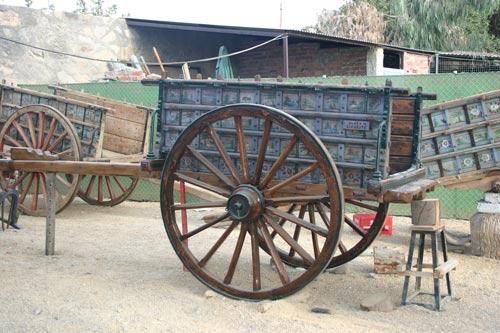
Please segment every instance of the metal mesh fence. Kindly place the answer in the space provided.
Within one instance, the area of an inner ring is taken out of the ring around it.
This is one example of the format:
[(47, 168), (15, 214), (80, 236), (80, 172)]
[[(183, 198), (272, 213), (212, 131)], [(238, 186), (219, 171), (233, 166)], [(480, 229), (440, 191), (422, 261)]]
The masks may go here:
[[(464, 73), (456, 74), (452, 73), (423, 75), (382, 76), (324, 77), (305, 77), (286, 80), (292, 82), (306, 84), (339, 84), (348, 82), (349, 84), (358, 85), (383, 86), (387, 80), (391, 80), (393, 86), (409, 88), (413, 93), (421, 86), (425, 92), (437, 94), (438, 99), (434, 101), (426, 101), (424, 106), (429, 106), (447, 101), (466, 97), (483, 92), (500, 89), (500, 72), (483, 72), (479, 73)], [(66, 88), (94, 95), (154, 108), (158, 106), (158, 87), (152, 86), (145, 86), (138, 82), (109, 82), (105, 83), (61, 84)], [(476, 189), (462, 190), (439, 188), (429, 195), (430, 197), (439, 198), (441, 202), (442, 216), (447, 218), (468, 219), (476, 210), (477, 203), (483, 196), (482, 192)], [(140, 201), (160, 201), (160, 186), (158, 180), (141, 180), (129, 199)], [(410, 211), (409, 205), (392, 205), (391, 213), (395, 215), (408, 215)], [(27, 85), (28, 88), (50, 93), (51, 89), (46, 85)], [(196, 201), (196, 197), (190, 197), (189, 200)]]

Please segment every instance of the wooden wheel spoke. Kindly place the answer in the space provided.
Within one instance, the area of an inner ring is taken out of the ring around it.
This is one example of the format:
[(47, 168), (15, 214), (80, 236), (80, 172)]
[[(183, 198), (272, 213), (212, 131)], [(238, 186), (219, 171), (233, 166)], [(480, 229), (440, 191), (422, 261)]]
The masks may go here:
[(52, 118), (49, 129), (48, 133), (43, 144), (41, 148), (42, 150), (46, 150), (53, 136), (57, 126), (57, 122), (56, 118)]
[(103, 176), (98, 176), (98, 185), (97, 200), (100, 202), (104, 201), (103, 184)]
[(49, 200), (48, 195), (47, 184), (45, 174), (41, 173), (43, 174), (40, 174), (41, 181), (41, 185), (43, 194), (45, 200), (46, 208), (50, 207), (49, 206)]
[(32, 173), (30, 173), (30, 178), (27, 185), (22, 191), (19, 201), (20, 203), (24, 203), (24, 201), (31, 186), (33, 182), (35, 175)]
[[(60, 181), (63, 185), (67, 187), (71, 187), (72, 185), (67, 179), (60, 174), (56, 174), (56, 179)], [(79, 177), (76, 175), (74, 175), (74, 177)]]
[(57, 156), (62, 160), (72, 160), (73, 158), (73, 149), (71, 148), (68, 149), (63, 151), (59, 153), (57, 153)]
[(286, 242), (301, 256), (308, 265), (312, 265), (314, 260), (301, 245), (294, 240), (282, 226), (275, 222), (270, 218), (265, 215), (263, 215), (265, 222), (271, 226), (271, 228), (275, 230), (281, 237)]
[(66, 129), (50, 146), (47, 150), (51, 152), (64, 140), (68, 134), (68, 132)]
[(96, 177), (95, 175), (92, 175), (90, 180), (87, 186), (85, 193), (86, 196), (90, 196), (92, 192)]
[(264, 130), (259, 150), (255, 168), (255, 172), (253, 180), (253, 185), (258, 185), (261, 177), (263, 165), (265, 158), (267, 147), (271, 132), (272, 124), (271, 120), (267, 119), (266, 118), (264, 126)]
[[(300, 236), (301, 231), (301, 227), (300, 225), (296, 225), (294, 231), (293, 238), (297, 243)], [(299, 211), (299, 219), (303, 219), (305, 214), (306, 209), (306, 205), (302, 205)], [(291, 257), (293, 257), (295, 253), (295, 251), (293, 247), (290, 247), (289, 254), (287, 254)]]
[(285, 204), (299, 204), (314, 203), (323, 202), (328, 200), (328, 196), (326, 195), (317, 195), (315, 196), (301, 196), (281, 197), (267, 198), (265, 199), (268, 204), (275, 206), (277, 206)]
[(210, 202), (191, 204), (175, 204), (171, 207), (175, 210), (184, 209), (194, 209), (209, 208), (222, 207), (226, 207), (227, 203), (227, 201), (217, 201), (215, 202)]
[(207, 132), (211, 138), (214, 142), (217, 149), (221, 155), (221, 157), (229, 170), (233, 178), (236, 180), (237, 184), (241, 184), (242, 182), (237, 171), (235, 166), (233, 162), (225, 149), (223, 144), (219, 136), (213, 126), (209, 124), (207, 127)]
[(184, 175), (180, 173), (176, 172), (174, 175), (175, 179), (180, 181), (184, 181), (191, 184), (202, 188), (220, 195), (227, 197), (230, 195), (230, 192), (217, 186), (206, 183), (200, 180), (195, 179), (191, 177)]
[(35, 129), (34, 126), (32, 117), (32, 113), (27, 113), (28, 125), (29, 130), (31, 137), (32, 142), (32, 146), (33, 148), (37, 148), (38, 146)]
[[(319, 246), (318, 241), (317, 234), (313, 232), (311, 232), (312, 241), (315, 258), (318, 258), (319, 254)], [(310, 204), (308, 206), (309, 219), (310, 223), (314, 225), (316, 224), (315, 219), (315, 212), (314, 205)]]
[(233, 222), (225, 231), (222, 235), (217, 241), (210, 249), (207, 253), (199, 262), (200, 267), (204, 267), (209, 260), (215, 253), (218, 249), (220, 247), (230, 234), (237, 225), (238, 223), (237, 221), (233, 221)]
[(39, 191), (40, 175), (37, 173), (34, 174), (35, 179), (34, 182), (35, 182), (34, 187), (34, 191), (31, 204), (31, 209), (34, 211), (36, 211), (38, 207), (38, 195)]
[(39, 120), (38, 133), (38, 140), (36, 148), (40, 148), (42, 147), (44, 142), (43, 143), (44, 137), (43, 139), (45, 127), (45, 122), (46, 116), (45, 118), (45, 113), (40, 113), (39, 115), (38, 122)]
[(8, 183), (8, 188), (14, 189), (15, 188), (24, 181), (24, 179), (30, 174), (25, 172), (26, 173), (22, 173), (22, 175), (17, 178), (13, 183), (9, 184)]
[(243, 130), (242, 121), (242, 116), (235, 116), (234, 119), (235, 126), (238, 139), (238, 146), (240, 154), (241, 167), (243, 175), (243, 182), (248, 183), (250, 179), (249, 173), (248, 162), (248, 158), (246, 148), (246, 142)]
[(4, 135), (5, 140), (8, 141), (18, 147), (26, 147), (24, 146), (16, 140), (10, 136), (6, 134), (7, 135)]
[(346, 247), (342, 241), (339, 241), (338, 247), (341, 253), (344, 254), (348, 251)]
[(232, 180), (231, 180), (225, 175), (212, 163), (200, 153), (192, 147), (191, 146), (187, 146), (187, 148), (191, 155), (194, 157), (204, 165), (208, 169), (227, 186), (233, 190), (236, 186)]
[(252, 261), (253, 283), (253, 291), (257, 291), (261, 289), (261, 276), (260, 267), (259, 244), (259, 239), (257, 236), (257, 229), (256, 224), (252, 223), (249, 226), (249, 231), (251, 239), (252, 257)]
[(265, 188), (274, 177), (275, 175), (285, 162), (288, 156), (294, 147), (298, 140), (297, 136), (293, 136), (291, 140), (280, 155), (264, 178), (259, 185), (259, 188)]
[(263, 237), (265, 244), (269, 250), (274, 264), (278, 273), (280, 279), (283, 285), (284, 285), (290, 282), (289, 276), (276, 248), (273, 242), (272, 238), (266, 225), (259, 221), (257, 225)]
[(112, 188), (112, 184), (111, 183), (110, 178), (109, 176), (105, 176), (106, 186), (107, 187), (109, 196), (111, 200), (114, 200), (115, 198), (116, 197)]
[[(291, 205), (287, 211), (287, 213), (291, 214), (297, 206), (297, 204), (295, 203)], [(280, 221), (277, 223), (281, 226), (285, 225), (284, 224), (287, 220), (284, 218), (280, 218)], [(271, 233), (271, 237), (273, 240), (277, 232), (275, 231), (277, 230), (273, 230), (273, 232)]]
[(327, 228), (330, 228), (330, 225), (329, 218), (324, 209), (321, 203), (315, 203), (316, 208), (323, 222)]
[(348, 203), (367, 209), (374, 211), (377, 211), (379, 208), (376, 206), (370, 205), (356, 200), (350, 199), (345, 199), (345, 202)]
[(199, 233), (204, 230), (205, 230), (222, 221), (229, 217), (229, 213), (225, 213), (213, 221), (204, 224), (200, 227), (197, 228), (185, 234), (180, 236), (180, 240), (183, 241)]
[[(12, 124), (16, 129), (19, 134), (25, 143), (29, 148), (33, 148), (33, 146), (30, 139), (29, 139), (21, 125), (19, 124), (17, 120), (13, 120)], [(23, 147), (22, 145), (21, 147)]]
[(306, 168), (294, 175), (268, 189), (263, 192), (265, 195), (269, 195), (286, 186), (290, 184), (299, 179), (300, 179), (309, 174), (319, 167), (319, 162), (317, 162)]
[(364, 230), (355, 223), (354, 222), (353, 220), (346, 216), (344, 218), (345, 223), (348, 225), (357, 233), (362, 237), (363, 237), (366, 235), (366, 231)]
[(233, 278), (236, 268), (241, 252), (244, 242), (247, 231), (247, 224), (245, 223), (241, 223), (240, 226), (240, 233), (231, 259), (227, 273), (223, 281), (224, 281), (225, 284), (230, 284)]
[(306, 221), (291, 214), (284, 212), (277, 208), (271, 207), (266, 207), (266, 212), (267, 212), (273, 215), (284, 218), (289, 221), (295, 224), (311, 231), (320, 235), (324, 237), (328, 237), (328, 230), (326, 229), (310, 223)]
[(119, 179), (117, 176), (112, 176), (116, 183), (119, 187), (122, 192), (122, 193), (126, 192), (126, 189), (123, 184)]

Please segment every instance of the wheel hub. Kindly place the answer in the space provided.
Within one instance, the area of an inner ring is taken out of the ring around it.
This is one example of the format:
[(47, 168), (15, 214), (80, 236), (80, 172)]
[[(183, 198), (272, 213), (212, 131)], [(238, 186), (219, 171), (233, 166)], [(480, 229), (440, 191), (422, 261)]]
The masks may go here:
[(243, 221), (248, 221), (253, 220), (260, 216), (263, 211), (264, 207), (264, 199), (260, 191), (256, 187), (249, 185), (241, 185), (234, 190), (229, 199), (227, 205), (227, 209), (231, 216), (234, 220)]

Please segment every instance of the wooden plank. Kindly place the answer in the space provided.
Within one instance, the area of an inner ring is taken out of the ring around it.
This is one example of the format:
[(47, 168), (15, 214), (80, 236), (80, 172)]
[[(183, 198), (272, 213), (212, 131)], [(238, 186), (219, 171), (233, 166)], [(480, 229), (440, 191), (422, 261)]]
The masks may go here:
[(144, 109), (132, 104), (117, 101), (102, 97), (79, 92), (74, 91), (59, 87), (51, 86), (57, 95), (81, 101), (103, 106), (109, 109), (108, 114), (113, 116), (116, 118), (126, 119), (129, 121), (144, 124), (146, 123), (147, 115), (150, 110), (148, 109)]
[(390, 174), (392, 175), (393, 174), (405, 171), (411, 168), (412, 164), (412, 160), (410, 156), (390, 156), (389, 165)]
[(138, 141), (143, 141), (145, 132), (145, 124), (140, 124), (128, 121), (123, 119), (117, 118), (111, 115), (106, 115), (106, 124), (105, 135), (112, 135)]
[(394, 115), (392, 120), (391, 123), (391, 134), (394, 135), (408, 136), (412, 137), (414, 133), (413, 129), (414, 121), (414, 116), (410, 115)]
[(103, 144), (103, 149), (124, 154), (134, 154), (141, 153), (143, 146), (143, 142), (138, 140), (129, 139), (117, 136), (110, 134), (105, 134)]
[(438, 179), (439, 186), (445, 186), (450, 188), (467, 189), (473, 188), (482, 190), (482, 191), (486, 192), (490, 191), (496, 187), (496, 183), (500, 182), (500, 170), (479, 170), (474, 172), (468, 173), (464, 175), (458, 175), (450, 176)]
[(409, 97), (405, 98), (399, 97), (394, 97), (392, 101), (392, 111), (393, 115), (397, 114), (401, 114), (414, 115), (415, 113), (415, 98)]
[(41, 149), (37, 149), (21, 147), (12, 147), (10, 150), (10, 158), (13, 160), (37, 160), (44, 161), (57, 160), (59, 159), (58, 155), (49, 153), (48, 151), (42, 151)]
[(468, 104), (480, 102), (484, 100), (495, 98), (500, 96), (500, 90), (495, 90), (487, 93), (483, 93), (476, 95), (471, 96), (461, 99), (459, 99), (439, 104), (432, 107), (423, 109), (421, 114), (424, 115), (432, 113), (440, 110), (457, 107)]
[(160, 173), (141, 170), (140, 164), (136, 163), (107, 163), (97, 162), (77, 161), (34, 161), (0, 160), (0, 171), (12, 171), (37, 172), (43, 171), (48, 172), (73, 174), (96, 175), (108, 176), (117, 175), (147, 178), (158, 178)]
[(434, 276), (437, 278), (442, 278), (448, 273), (452, 270), (456, 269), (458, 265), (458, 261), (455, 259), (450, 259), (445, 262), (439, 265), (434, 271)]
[(427, 179), (422, 179), (404, 185), (397, 188), (391, 189), (383, 193), (383, 201), (386, 202), (409, 203), (415, 200), (422, 199), (425, 192), (432, 190), (436, 186), (436, 181), (431, 180)]
[(105, 135), (106, 125), (106, 121), (107, 117), (106, 113), (103, 113), (102, 116), (101, 121), (101, 125), (99, 138), (96, 145), (96, 152), (95, 157), (98, 158), (102, 157), (102, 153), (104, 144)]
[(411, 156), (412, 154), (413, 144), (412, 137), (403, 136), (395, 135), (391, 135), (391, 138), (390, 155), (403, 156)]

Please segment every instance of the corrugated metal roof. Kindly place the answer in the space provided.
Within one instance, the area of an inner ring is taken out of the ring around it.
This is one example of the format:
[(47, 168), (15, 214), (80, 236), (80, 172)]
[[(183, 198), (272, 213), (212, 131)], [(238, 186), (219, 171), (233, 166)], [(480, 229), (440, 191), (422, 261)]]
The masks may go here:
[(447, 57), (446, 56), (462, 58), (485, 59), (496, 59), (500, 60), (500, 54), (490, 53), (484, 52), (462, 51), (454, 51), (452, 52), (439, 52), (438, 55)]
[(378, 43), (341, 37), (290, 29), (277, 29), (234, 26), (216, 25), (192, 23), (164, 21), (140, 19), (136, 18), (126, 18), (128, 26), (136, 26), (160, 28), (193, 31), (222, 33), (266, 37), (275, 37), (286, 33), (288, 36), (308, 40), (312, 40), (345, 44), (366, 47), (380, 47), (386, 49), (411, 52), (416, 53), (431, 54), (435, 54), (435, 51), (415, 49), (382, 43)]

